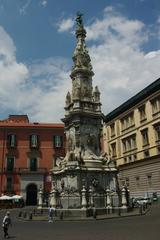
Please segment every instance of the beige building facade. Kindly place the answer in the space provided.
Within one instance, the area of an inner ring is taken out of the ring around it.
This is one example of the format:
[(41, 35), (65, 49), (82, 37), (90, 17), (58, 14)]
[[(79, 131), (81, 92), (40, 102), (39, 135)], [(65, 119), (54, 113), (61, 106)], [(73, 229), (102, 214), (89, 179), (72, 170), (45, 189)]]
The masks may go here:
[(120, 185), (128, 185), (132, 196), (141, 196), (152, 195), (153, 192), (160, 194), (160, 79), (157, 80), (138, 93), (106, 116), (103, 131), (103, 136), (104, 150), (109, 156), (115, 160), (119, 171), (119, 179)]

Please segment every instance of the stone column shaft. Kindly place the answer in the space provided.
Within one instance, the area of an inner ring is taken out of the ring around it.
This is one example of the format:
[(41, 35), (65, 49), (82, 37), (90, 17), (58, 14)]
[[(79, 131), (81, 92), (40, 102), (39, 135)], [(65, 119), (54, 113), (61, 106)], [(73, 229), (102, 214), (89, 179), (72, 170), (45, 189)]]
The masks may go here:
[(111, 201), (111, 195), (110, 190), (108, 187), (106, 190), (106, 208), (112, 208)]
[(90, 185), (89, 192), (89, 204), (91, 208), (94, 206), (93, 192), (92, 187)]
[(55, 187), (53, 187), (50, 193), (51, 197), (50, 198), (50, 203), (51, 207), (57, 208), (56, 207), (56, 191)]
[(82, 209), (86, 209), (87, 205), (86, 196), (86, 190), (84, 185), (81, 191), (82, 195), (82, 201), (81, 206), (82, 204)]
[(123, 187), (121, 191), (122, 197), (122, 203), (121, 208), (124, 208), (122, 209), (127, 208), (127, 206), (126, 193), (125, 195), (126, 191), (124, 187)]
[(39, 189), (38, 198), (38, 208), (41, 209), (43, 204), (43, 195), (42, 188)]

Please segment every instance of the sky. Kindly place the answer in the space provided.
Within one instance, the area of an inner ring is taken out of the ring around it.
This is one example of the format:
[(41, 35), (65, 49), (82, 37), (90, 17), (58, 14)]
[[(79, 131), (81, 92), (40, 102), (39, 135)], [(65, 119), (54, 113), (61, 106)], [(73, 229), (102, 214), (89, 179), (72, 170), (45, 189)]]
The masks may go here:
[(83, 13), (83, 17), (84, 25), (87, 31), (86, 44), (88, 48), (94, 73), (93, 82), (93, 86), (98, 85), (101, 95), (102, 110), (105, 115), (114, 109), (154, 81), (160, 77), (160, 0), (59, 0), (0, 0), (0, 119), (5, 119), (10, 114), (27, 114), (31, 122), (60, 122), (64, 115), (65, 96), (71, 89), (71, 81), (70, 74), (73, 63), (72, 56), (76, 44), (75, 31), (75, 20), (76, 12), (79, 11)]

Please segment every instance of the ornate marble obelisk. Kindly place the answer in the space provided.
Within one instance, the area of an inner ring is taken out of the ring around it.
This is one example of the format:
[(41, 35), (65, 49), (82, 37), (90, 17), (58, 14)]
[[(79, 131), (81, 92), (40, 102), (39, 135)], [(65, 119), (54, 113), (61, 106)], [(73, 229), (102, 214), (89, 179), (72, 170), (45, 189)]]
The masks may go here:
[[(100, 94), (99, 90), (97, 86), (93, 89), (92, 82), (92, 78), (94, 74), (92, 69), (91, 60), (85, 43), (86, 31), (83, 25), (82, 14), (78, 13), (76, 20), (77, 24), (76, 31), (77, 44), (73, 54), (73, 67), (71, 71), (72, 87), (72, 91), (67, 93), (65, 105), (65, 116), (62, 120), (65, 125), (67, 148), (66, 156), (52, 171), (53, 181), (54, 181), (58, 191), (61, 196), (65, 196), (65, 193), (69, 194), (72, 196), (76, 195), (77, 196), (81, 194), (81, 191), (84, 185), (87, 191), (92, 187), (93, 187), (94, 192), (105, 192), (107, 188), (114, 189), (116, 188), (116, 183), (115, 176), (117, 171), (113, 162), (105, 157), (101, 152), (100, 141), (102, 125), (103, 115), (101, 111)], [(78, 206), (75, 202), (73, 206)]]

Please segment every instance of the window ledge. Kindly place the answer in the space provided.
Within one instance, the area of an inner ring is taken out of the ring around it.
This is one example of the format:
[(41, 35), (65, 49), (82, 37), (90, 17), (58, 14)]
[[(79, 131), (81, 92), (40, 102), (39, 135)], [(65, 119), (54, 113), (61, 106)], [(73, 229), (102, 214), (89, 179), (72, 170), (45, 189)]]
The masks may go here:
[(135, 149), (131, 149), (123, 152), (123, 154), (126, 154), (131, 152), (132, 153), (136, 152), (137, 150), (137, 148), (133, 148)]
[(145, 119), (140, 119), (140, 123), (143, 123), (147, 121), (147, 118), (143, 118)]
[(114, 138), (115, 136), (115, 134), (113, 134), (112, 133), (111, 138)]
[(144, 144), (141, 146), (144, 148), (148, 148), (150, 144), (148, 143)]
[(124, 129), (122, 129), (122, 133), (123, 132), (127, 131), (135, 127), (135, 124), (132, 125)]
[(160, 110), (154, 113), (152, 113), (152, 115), (153, 117), (158, 115), (159, 113), (160, 115)]

